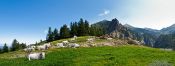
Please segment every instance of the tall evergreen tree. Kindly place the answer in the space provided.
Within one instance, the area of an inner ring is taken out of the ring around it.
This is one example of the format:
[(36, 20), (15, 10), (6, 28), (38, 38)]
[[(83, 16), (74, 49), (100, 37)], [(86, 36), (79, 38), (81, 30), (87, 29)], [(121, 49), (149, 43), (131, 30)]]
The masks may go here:
[(12, 43), (11, 51), (15, 51), (19, 49), (19, 43), (15, 38)]
[(85, 25), (85, 29), (84, 32), (85, 30), (85, 35), (89, 35), (89, 23), (86, 19), (84, 25)]
[(53, 33), (51, 27), (49, 27), (48, 33), (46, 38), (47, 42), (50, 42), (54, 40)]
[(90, 35), (95, 36), (100, 36), (105, 34), (105, 33), (104, 29), (96, 26), (92, 26), (91, 24), (90, 31)]
[(25, 43), (21, 43), (20, 45), (20, 49), (23, 49), (27, 47)]
[(83, 20), (82, 17), (78, 23), (78, 36), (85, 36), (85, 25)]
[(3, 47), (3, 53), (6, 52), (8, 52), (8, 47), (6, 43), (5, 43)]
[(54, 40), (58, 40), (60, 38), (59, 35), (58, 31), (55, 27), (53, 34)]
[(0, 49), (0, 53), (3, 53), (3, 49), (1, 47)]
[(78, 30), (79, 26), (78, 28), (78, 22), (76, 22), (74, 23), (75, 35), (78, 35)]
[(73, 22), (75, 23), (71, 22), (70, 27), (70, 33), (72, 38), (74, 35), (78, 35), (77, 31), (78, 29), (78, 27), (77, 22)]
[(91, 36), (95, 36), (96, 34), (96, 32), (94, 31), (96, 31), (94, 26), (91, 25), (90, 30), (90, 34)]
[(70, 31), (66, 24), (64, 25), (60, 28), (60, 36), (62, 39), (65, 38), (69, 38), (70, 36)]

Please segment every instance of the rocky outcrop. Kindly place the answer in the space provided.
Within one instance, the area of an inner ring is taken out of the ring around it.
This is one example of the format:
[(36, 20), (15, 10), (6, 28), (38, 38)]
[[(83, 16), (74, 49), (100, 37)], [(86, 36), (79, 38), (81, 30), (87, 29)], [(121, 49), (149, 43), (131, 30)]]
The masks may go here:
[[(148, 30), (145, 30), (145, 32), (141, 32), (144, 30), (136, 29), (135, 30), (133, 26), (132, 29), (127, 27), (123, 25), (115, 18), (110, 21), (104, 20), (99, 22), (95, 24), (92, 25), (97, 26), (98, 26), (104, 29), (106, 34), (106, 36), (114, 38), (125, 39), (123, 40), (128, 40), (132, 41), (129, 39), (133, 39), (131, 40), (136, 42), (135, 43), (139, 44), (138, 43), (142, 44), (140, 43), (145, 43), (145, 45), (151, 46), (153, 45), (155, 41), (154, 40), (154, 36), (151, 35), (151, 31), (149, 34)], [(138, 32), (139, 30), (140, 32)]]

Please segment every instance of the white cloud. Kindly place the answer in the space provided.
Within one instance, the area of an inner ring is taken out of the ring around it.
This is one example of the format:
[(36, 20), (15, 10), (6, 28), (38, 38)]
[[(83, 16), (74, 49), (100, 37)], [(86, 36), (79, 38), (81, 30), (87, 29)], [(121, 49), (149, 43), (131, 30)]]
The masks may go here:
[(104, 10), (102, 14), (101, 12), (98, 16), (104, 16), (109, 14), (111, 12), (108, 10)]

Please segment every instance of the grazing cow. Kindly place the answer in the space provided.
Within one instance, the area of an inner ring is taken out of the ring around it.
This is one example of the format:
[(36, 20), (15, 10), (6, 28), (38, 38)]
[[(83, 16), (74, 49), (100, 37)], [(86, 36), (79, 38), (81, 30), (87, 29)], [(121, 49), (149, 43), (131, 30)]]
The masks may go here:
[(46, 50), (48, 48), (44, 45), (41, 45), (36, 47), (38, 48), (36, 49), (41, 50)]
[(47, 49), (51, 47), (51, 44), (49, 43), (45, 44), (44, 44), (46, 48)]
[(75, 43), (71, 44), (69, 44), (69, 47), (73, 48), (77, 48), (81, 46), (80, 45)]
[(32, 60), (30, 59), (36, 59), (37, 60), (41, 59), (45, 59), (45, 52), (42, 52), (38, 53), (32, 53), (28, 55), (29, 62), (30, 61)]
[(30, 52), (35, 51), (35, 48), (27, 48), (23, 49), (25, 52)]
[(30, 48), (36, 48), (36, 46), (30, 46)]
[(88, 41), (93, 41), (94, 39), (93, 38), (89, 38), (89, 39), (86, 40)]
[(107, 40), (112, 40), (114, 38), (107, 38)]
[(70, 43), (67, 41), (62, 41), (62, 43), (66, 44)]
[(66, 45), (65, 47), (63, 43), (58, 43), (57, 46), (58, 48), (62, 48), (66, 47)]
[(73, 38), (77, 39), (77, 36), (75, 34)]
[(37, 47), (38, 50), (46, 50), (50, 48), (51, 46), (51, 44), (49, 43), (46, 44), (38, 46)]

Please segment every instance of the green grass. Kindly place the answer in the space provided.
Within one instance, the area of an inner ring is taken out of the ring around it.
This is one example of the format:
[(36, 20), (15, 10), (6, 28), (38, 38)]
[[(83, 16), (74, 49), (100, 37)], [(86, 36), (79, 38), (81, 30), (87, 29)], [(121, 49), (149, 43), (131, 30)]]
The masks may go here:
[(163, 63), (166, 64), (175, 65), (175, 52), (173, 51), (165, 51), (157, 49), (140, 46), (126, 45), (127, 46), (111, 47), (100, 47), (82, 48), (76, 48), (78, 49), (68, 48), (55, 49), (49, 50), (53, 52), (51, 52), (47, 53), (46, 58), (45, 60), (36, 60), (28, 61), (28, 59), (26, 58), (6, 59), (4, 58), (0, 59), (0, 66), (143, 66), (154, 65), (158, 62), (159, 64)]
[[(85, 43), (86, 42), (88, 38), (92, 37), (94, 36), (80, 36), (82, 37), (77, 37), (77, 39), (73, 42), (76, 43)], [(53, 43), (51, 44), (54, 44), (61, 43), (61, 42), (66, 40), (71, 41), (72, 38), (66, 38), (68, 39), (63, 39), (51, 42)]]

